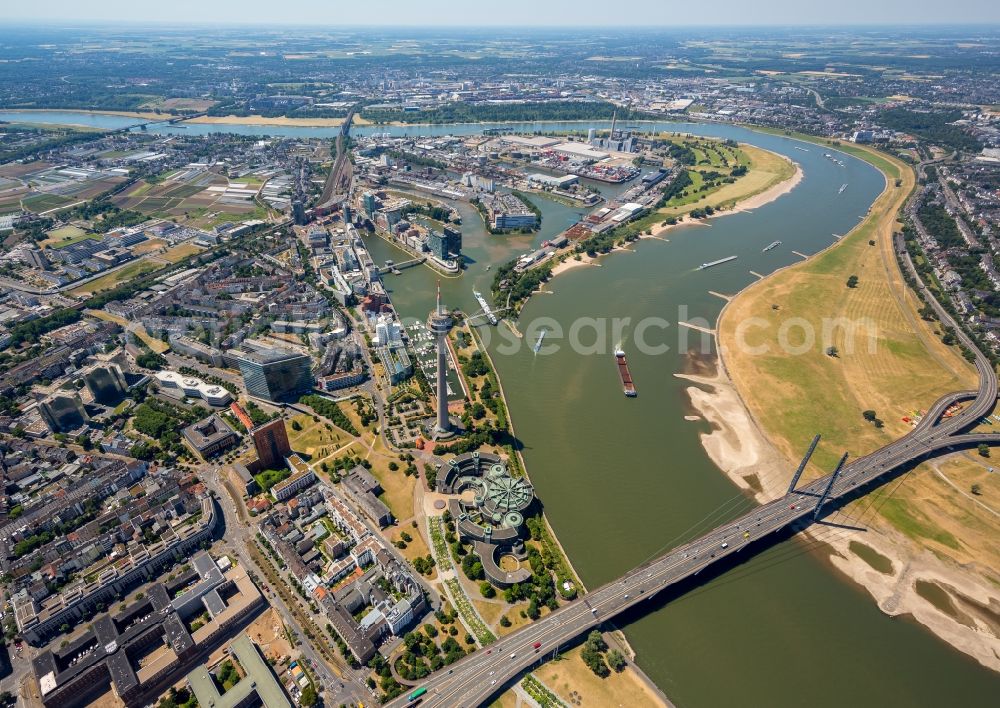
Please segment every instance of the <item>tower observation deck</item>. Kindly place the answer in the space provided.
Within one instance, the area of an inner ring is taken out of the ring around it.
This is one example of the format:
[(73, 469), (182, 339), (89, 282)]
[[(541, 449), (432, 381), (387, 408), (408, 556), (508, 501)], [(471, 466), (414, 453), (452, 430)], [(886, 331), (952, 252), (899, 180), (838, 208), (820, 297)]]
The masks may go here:
[(436, 308), (430, 313), (427, 323), (428, 329), (436, 337), (437, 371), (436, 402), (437, 406), (437, 419), (434, 432), (440, 436), (444, 436), (452, 432), (452, 427), (448, 412), (447, 363), (447, 345), (446, 338), (453, 325), (453, 321), (451, 317), (444, 309), (441, 302), (440, 283), (438, 283), (437, 290)]

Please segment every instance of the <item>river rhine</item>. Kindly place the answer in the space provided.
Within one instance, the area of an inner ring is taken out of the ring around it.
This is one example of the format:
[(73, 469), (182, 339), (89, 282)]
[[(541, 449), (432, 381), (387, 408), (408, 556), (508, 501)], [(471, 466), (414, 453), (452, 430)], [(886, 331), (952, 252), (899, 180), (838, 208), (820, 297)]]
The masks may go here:
[[(752, 213), (735, 214), (666, 233), (669, 242), (645, 239), (630, 253), (611, 254), (597, 267), (576, 268), (552, 281), (552, 294), (535, 295), (525, 308), (518, 324), (527, 335), (513, 354), (500, 330), (484, 330), (504, 387), (529, 473), (551, 523), (586, 585), (594, 587), (680, 542), (738, 515), (752, 506), (706, 456), (697, 437), (708, 425), (683, 420), (689, 411), (684, 383), (672, 375), (686, 369), (688, 347), (701, 347), (700, 335), (691, 332), (686, 343), (676, 321), (702, 317), (713, 324), (724, 302), (707, 292), (733, 293), (754, 280), (750, 270), (765, 274), (799, 259), (791, 252), (815, 253), (856, 224), (882, 188), (882, 175), (862, 161), (841, 155), (844, 168), (823, 157), (824, 148), (730, 126), (662, 123), (658, 128), (739, 139), (786, 155), (803, 166), (804, 179), (792, 192)], [(884, 616), (867, 593), (836, 574), (823, 560), (824, 553), (796, 539), (771, 549), (666, 606), (656, 605), (621, 622), (644, 670), (679, 706), (879, 706), (995, 706), (1000, 677), (955, 651), (909, 620)], [(539, 198), (544, 224), (535, 236), (488, 236), (473, 208), (462, 204), (464, 252), (472, 262), (461, 278), (441, 280), (445, 304), (476, 313), (473, 287), (488, 293), (493, 273), (486, 270), (529, 250), (573, 223), (582, 211)], [(422, 266), (385, 279), (401, 316), (424, 319), (432, 306), (436, 274)], [(150, 126), (150, 132), (234, 132), (302, 137), (334, 135), (337, 129), (193, 125), (186, 128)], [(609, 331), (613, 319), (629, 320), (622, 337), (640, 396), (626, 400), (611, 355), (619, 337)], [(578, 339), (596, 345), (593, 353), (574, 352), (554, 330), (568, 331), (581, 317), (608, 321), (609, 335), (601, 337), (586, 327)], [(659, 318), (670, 326), (648, 328), (644, 341), (671, 347), (665, 354), (639, 352), (633, 329), (643, 318)], [(412, 134), (476, 133), (486, 126), (410, 127)], [(547, 318), (545, 346), (556, 345), (557, 352), (535, 356), (531, 350), (541, 318)], [(376, 262), (405, 257), (379, 238), (368, 242)], [(513, 125), (518, 130), (584, 130), (599, 123)], [(701, 272), (697, 264), (733, 255), (739, 259)], [(83, 122), (53, 119), (54, 113), (20, 115), (38, 122)], [(403, 132), (400, 128), (365, 127), (352, 133)], [(761, 249), (776, 239), (783, 244), (764, 254)]]

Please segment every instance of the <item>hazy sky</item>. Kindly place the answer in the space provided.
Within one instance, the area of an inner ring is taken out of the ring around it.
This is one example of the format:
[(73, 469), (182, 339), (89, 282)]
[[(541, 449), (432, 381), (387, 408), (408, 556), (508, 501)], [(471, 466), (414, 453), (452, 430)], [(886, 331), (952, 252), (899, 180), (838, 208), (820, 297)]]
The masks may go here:
[(1000, 2), (990, 0), (829, 0), (820, 3), (807, 0), (711, 0), (704, 2), (685, 0), (630, 0), (624, 3), (605, 0), (176, 0), (149, 2), (126, 0), (5, 0), (0, 3), (0, 20), (26, 20), (58, 23), (75, 20), (188, 23), (271, 23), (313, 25), (465, 25), (523, 26), (528, 25), (649, 26), (763, 24), (863, 24), (1000, 23)]

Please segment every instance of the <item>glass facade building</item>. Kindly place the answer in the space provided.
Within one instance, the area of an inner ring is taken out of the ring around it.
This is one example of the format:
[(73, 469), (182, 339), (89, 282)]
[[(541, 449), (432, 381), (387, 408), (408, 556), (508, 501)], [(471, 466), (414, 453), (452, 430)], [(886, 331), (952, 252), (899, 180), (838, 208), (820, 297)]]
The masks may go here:
[(277, 349), (248, 352), (242, 352), (236, 356), (248, 395), (271, 401), (287, 401), (309, 392), (314, 384), (310, 368), (311, 361), (307, 355)]
[(452, 259), (452, 254), (457, 255), (461, 253), (462, 245), (462, 232), (449, 226), (444, 226), (442, 233), (432, 229), (429, 234), (427, 242), (430, 250), (433, 255), (440, 260), (445, 261)]
[(115, 363), (103, 366), (96, 366), (84, 373), (84, 382), (92, 394), (95, 401), (102, 404), (109, 405), (119, 402), (124, 396), (127, 390), (127, 385), (121, 369)]

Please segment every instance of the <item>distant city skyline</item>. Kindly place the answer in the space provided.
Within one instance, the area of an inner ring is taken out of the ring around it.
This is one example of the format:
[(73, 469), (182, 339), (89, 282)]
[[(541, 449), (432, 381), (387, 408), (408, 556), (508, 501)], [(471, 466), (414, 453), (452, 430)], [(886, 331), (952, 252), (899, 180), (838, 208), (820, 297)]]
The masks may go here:
[(0, 20), (63, 24), (77, 21), (147, 23), (213, 23), (330, 26), (511, 26), (549, 26), (626, 27), (816, 25), (927, 24), (1000, 23), (1000, 4), (992, 0), (957, 0), (948, 3), (914, 2), (907, 0), (884, 0), (876, 4), (863, 0), (849, 0), (814, 5), (793, 0), (772, 0), (762, 3), (747, 3), (736, 0), (718, 0), (708, 5), (650, 0), (636, 0), (624, 6), (610, 4), (604, 0), (551, 0), (542, 3), (525, 0), (509, 0), (503, 3), (456, 3), (451, 0), (425, 0), (419, 3), (389, 0), (368, 4), (349, 3), (344, 5), (316, 0), (285, 0), (279, 3), (250, 0), (175, 0), (168, 4), (144, 5), (125, 0), (106, 0), (83, 4), (75, 0), (43, 0), (32, 3), (11, 3), (0, 9)]

